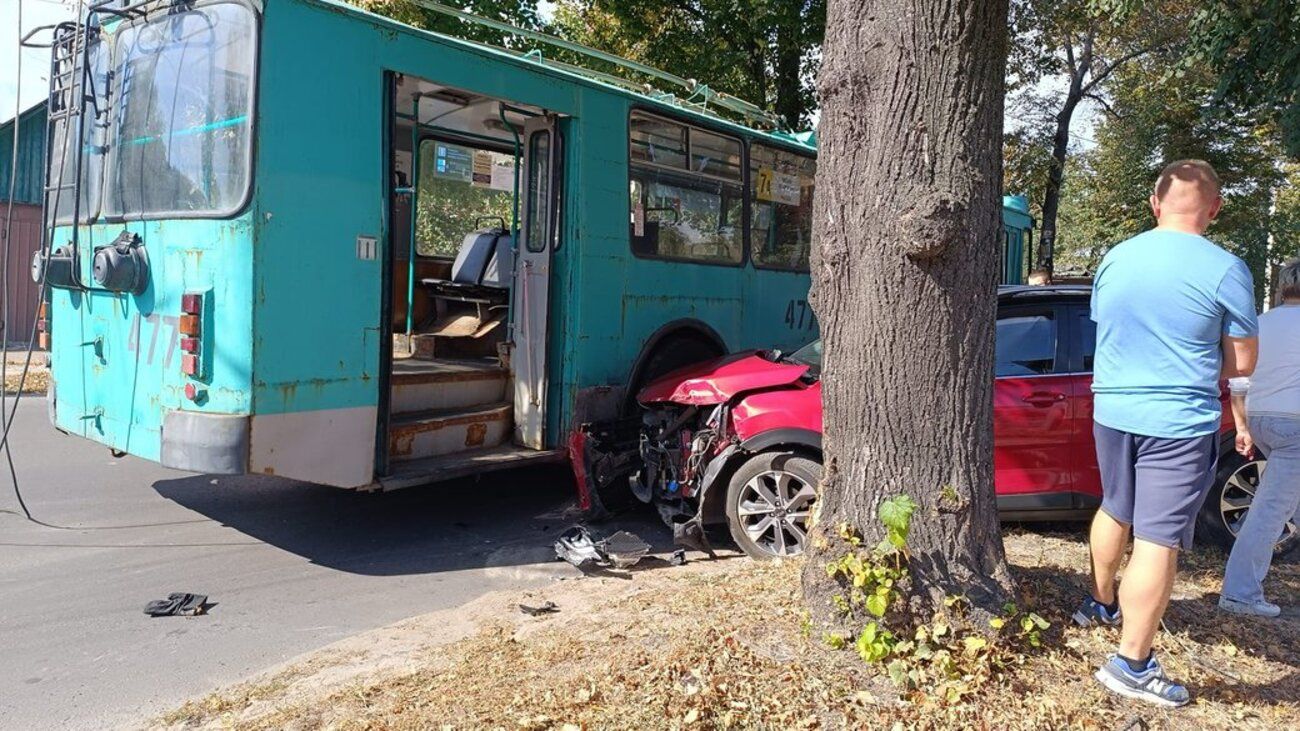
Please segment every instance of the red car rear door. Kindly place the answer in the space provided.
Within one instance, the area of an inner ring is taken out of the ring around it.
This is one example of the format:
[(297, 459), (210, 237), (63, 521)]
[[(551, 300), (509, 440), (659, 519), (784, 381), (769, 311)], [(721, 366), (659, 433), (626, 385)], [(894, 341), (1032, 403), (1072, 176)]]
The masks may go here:
[(1000, 308), (997, 321), (994, 400), (995, 457), (995, 485), (1000, 509), (1006, 512), (1031, 511), (1058, 507), (1057, 502), (1069, 503), (1072, 486), (1071, 443), (1075, 437), (1072, 419), (1074, 376), (1069, 375), (1064, 322), (1065, 307), (1051, 303), (1006, 305)]

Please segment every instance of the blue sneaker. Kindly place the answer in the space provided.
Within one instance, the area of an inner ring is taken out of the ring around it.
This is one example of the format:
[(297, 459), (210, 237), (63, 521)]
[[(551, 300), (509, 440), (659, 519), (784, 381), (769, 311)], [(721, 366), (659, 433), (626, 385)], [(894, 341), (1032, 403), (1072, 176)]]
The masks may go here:
[(1165, 678), (1161, 667), (1153, 655), (1148, 661), (1147, 667), (1139, 673), (1132, 671), (1127, 662), (1116, 655), (1111, 655), (1095, 674), (1095, 678), (1108, 689), (1117, 694), (1165, 707), (1181, 707), (1190, 701), (1191, 695), (1184, 686), (1170, 681)]
[(1080, 626), (1087, 627), (1099, 624), (1110, 626), (1118, 625), (1121, 620), (1121, 611), (1117, 608), (1113, 614), (1103, 605), (1090, 596), (1087, 596), (1072, 616), (1073, 621)]

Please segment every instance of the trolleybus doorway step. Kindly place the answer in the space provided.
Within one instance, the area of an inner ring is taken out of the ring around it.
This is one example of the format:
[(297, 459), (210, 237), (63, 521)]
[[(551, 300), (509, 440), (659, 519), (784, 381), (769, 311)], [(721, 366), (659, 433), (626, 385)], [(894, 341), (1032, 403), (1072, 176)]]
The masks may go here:
[(563, 462), (567, 456), (565, 450), (536, 450), (510, 445), (504, 445), (397, 463), (392, 474), (377, 479), (377, 486), (384, 491), (429, 484), (488, 472), (534, 465)]

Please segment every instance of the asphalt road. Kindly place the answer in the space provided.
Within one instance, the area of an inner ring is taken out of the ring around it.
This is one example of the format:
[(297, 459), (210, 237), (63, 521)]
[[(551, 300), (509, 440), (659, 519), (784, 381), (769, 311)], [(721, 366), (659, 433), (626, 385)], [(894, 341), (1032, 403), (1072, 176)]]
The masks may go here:
[[(176, 472), (130, 457), (115, 460), (103, 446), (55, 432), (46, 421), (42, 398), (21, 402), (11, 445), (24, 495), (35, 517), (59, 528), (31, 524), (14, 513), (0, 512), (0, 729), (101, 728), (140, 722), (185, 700), (346, 636), (418, 614), (457, 606), (491, 590), (544, 584), (573, 569), (555, 561), (550, 542), (564, 526), (572, 489), (565, 473), (557, 468), (511, 472), (387, 494), (363, 494), (263, 477), (209, 477)], [(205, 593), (215, 605), (207, 616), (151, 618), (141, 612), (146, 602), (179, 591)], [(655, 544), (667, 540), (666, 531), (650, 522), (627, 525)], [(17, 509), (6, 470), (0, 473), (0, 510)]]

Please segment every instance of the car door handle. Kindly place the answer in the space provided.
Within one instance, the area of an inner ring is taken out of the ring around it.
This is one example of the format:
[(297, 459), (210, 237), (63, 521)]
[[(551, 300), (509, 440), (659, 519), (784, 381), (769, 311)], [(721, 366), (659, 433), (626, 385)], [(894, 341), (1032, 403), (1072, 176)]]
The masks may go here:
[(1049, 393), (1037, 392), (1026, 396), (1022, 399), (1024, 403), (1030, 404), (1035, 406), (1046, 407), (1065, 400), (1066, 396), (1062, 393)]

